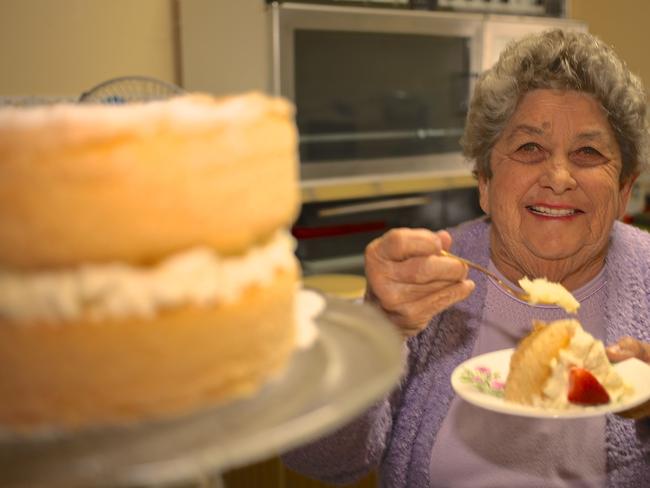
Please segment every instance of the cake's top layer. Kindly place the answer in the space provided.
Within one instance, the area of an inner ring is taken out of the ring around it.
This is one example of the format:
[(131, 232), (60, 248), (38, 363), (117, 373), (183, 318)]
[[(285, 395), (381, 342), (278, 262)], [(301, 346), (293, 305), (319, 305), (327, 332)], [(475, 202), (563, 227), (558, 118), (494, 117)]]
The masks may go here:
[(17, 147), (24, 140), (32, 149), (36, 146), (61, 146), (78, 144), (97, 143), (123, 136), (134, 137), (141, 136), (146, 137), (161, 132), (174, 132), (178, 134), (188, 134), (250, 124), (265, 116), (293, 117), (293, 108), (285, 99), (268, 97), (260, 93), (253, 92), (238, 96), (217, 98), (204, 94), (194, 94), (179, 96), (166, 100), (124, 104), (77, 104), (65, 103), (54, 105), (23, 107), (8, 107), (0, 109), (0, 150)]
[(266, 241), (278, 228), (289, 226), (297, 215), (300, 203), (298, 179), (297, 135), (292, 108), (288, 101), (255, 93), (217, 99), (206, 95), (187, 95), (163, 101), (118, 105), (65, 105), (30, 108), (8, 108), (0, 110), (0, 268), (19, 270), (67, 267), (85, 263), (121, 261), (137, 265), (154, 263), (190, 248), (205, 245), (223, 256), (244, 254), (250, 246)]

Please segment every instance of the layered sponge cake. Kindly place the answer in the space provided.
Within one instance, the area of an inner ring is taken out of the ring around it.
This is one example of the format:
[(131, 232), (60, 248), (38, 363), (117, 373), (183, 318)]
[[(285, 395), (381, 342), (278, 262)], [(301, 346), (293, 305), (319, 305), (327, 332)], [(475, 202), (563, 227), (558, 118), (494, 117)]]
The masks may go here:
[(288, 230), (299, 209), (297, 139), (292, 107), (284, 100), (253, 93), (221, 99), (192, 94), (164, 101), (123, 105), (68, 105), (0, 109), (0, 400), (0, 428), (20, 430), (48, 427), (70, 428), (126, 422), (183, 413), (252, 393), (285, 366), (294, 348), (294, 299), (299, 271)]

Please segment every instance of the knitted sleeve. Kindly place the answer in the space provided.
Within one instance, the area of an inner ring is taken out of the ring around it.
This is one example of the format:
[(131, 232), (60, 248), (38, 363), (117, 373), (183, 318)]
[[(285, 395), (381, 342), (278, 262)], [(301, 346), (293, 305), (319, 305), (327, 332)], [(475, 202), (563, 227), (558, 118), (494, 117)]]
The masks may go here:
[[(402, 385), (400, 384), (389, 394), (377, 402), (353, 420), (332, 433), (287, 453), (281, 457), (287, 467), (308, 477), (334, 484), (344, 484), (356, 481), (378, 467), (391, 436), (393, 425), (393, 417), (401, 401)], [(404, 350), (404, 358), (409, 357), (406, 344)], [(406, 364), (402, 382), (407, 375), (408, 366)]]

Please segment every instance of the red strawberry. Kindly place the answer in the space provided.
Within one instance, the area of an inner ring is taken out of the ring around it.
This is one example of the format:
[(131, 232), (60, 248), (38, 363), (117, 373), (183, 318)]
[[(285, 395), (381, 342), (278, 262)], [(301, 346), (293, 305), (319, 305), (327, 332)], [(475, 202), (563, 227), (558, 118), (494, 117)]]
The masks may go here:
[(568, 398), (569, 402), (586, 405), (595, 405), (608, 403), (610, 400), (609, 394), (596, 378), (588, 370), (574, 366), (570, 369), (569, 378), (569, 385)]

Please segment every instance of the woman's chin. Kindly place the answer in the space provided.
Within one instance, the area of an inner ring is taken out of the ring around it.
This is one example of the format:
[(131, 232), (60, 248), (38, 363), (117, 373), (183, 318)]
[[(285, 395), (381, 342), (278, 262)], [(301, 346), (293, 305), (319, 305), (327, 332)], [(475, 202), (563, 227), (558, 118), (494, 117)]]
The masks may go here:
[(551, 239), (544, 240), (546, 241), (528, 243), (527, 248), (536, 259), (554, 262), (565, 262), (570, 259), (576, 259), (583, 246), (575, 243), (558, 242)]

